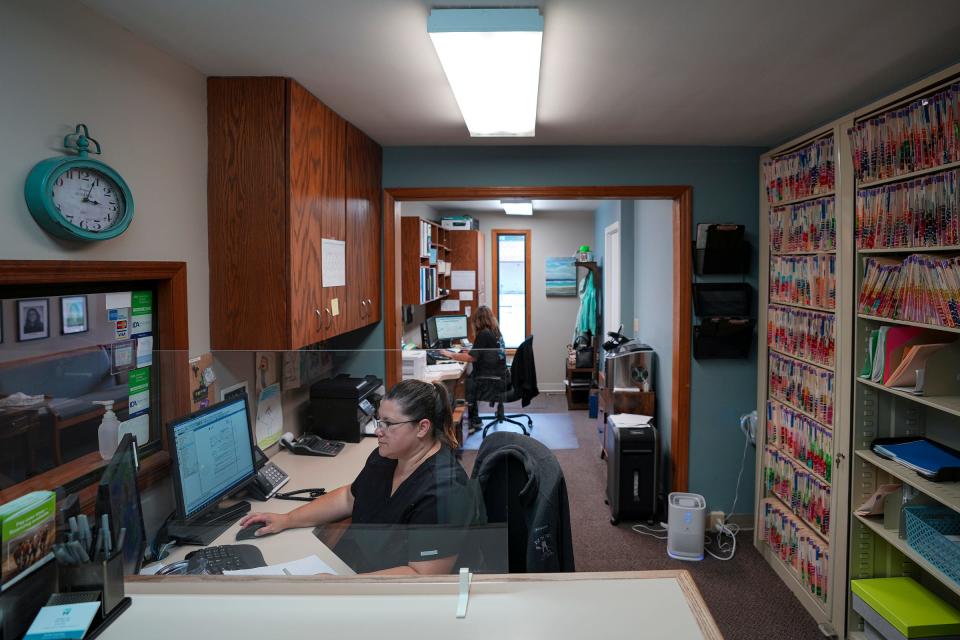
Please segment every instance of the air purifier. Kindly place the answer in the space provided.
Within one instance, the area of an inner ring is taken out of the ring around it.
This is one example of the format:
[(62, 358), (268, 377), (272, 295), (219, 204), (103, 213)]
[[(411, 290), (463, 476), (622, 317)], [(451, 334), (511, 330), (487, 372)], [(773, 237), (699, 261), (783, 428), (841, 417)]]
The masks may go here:
[(669, 557), (680, 560), (696, 561), (704, 559), (704, 548), (706, 505), (704, 497), (698, 494), (691, 493), (671, 492), (668, 497), (668, 525), (667, 552)]

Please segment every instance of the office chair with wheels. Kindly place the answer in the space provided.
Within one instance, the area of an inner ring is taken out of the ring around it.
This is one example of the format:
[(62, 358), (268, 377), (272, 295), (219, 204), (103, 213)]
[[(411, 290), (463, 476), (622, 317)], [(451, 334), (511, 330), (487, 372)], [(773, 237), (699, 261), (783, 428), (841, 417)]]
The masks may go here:
[[(489, 430), (504, 423), (509, 423), (519, 426), (524, 435), (528, 435), (533, 428), (533, 421), (529, 414), (506, 414), (504, 404), (520, 400), (523, 407), (527, 406), (532, 398), (538, 395), (533, 349), (533, 335), (525, 339), (517, 349), (511, 367), (506, 367), (501, 376), (478, 376), (476, 380), (478, 399), (497, 403), (496, 414), (481, 414), (477, 416), (483, 424), (482, 438), (486, 437)], [(519, 421), (520, 417), (526, 419), (526, 425)]]

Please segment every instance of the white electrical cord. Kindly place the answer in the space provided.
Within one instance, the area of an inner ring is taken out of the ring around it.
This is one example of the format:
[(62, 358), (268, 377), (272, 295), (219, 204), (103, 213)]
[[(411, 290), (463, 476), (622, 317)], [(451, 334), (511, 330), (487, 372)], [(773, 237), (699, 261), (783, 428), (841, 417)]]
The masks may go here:
[(666, 534), (668, 530), (668, 524), (661, 522), (659, 528), (655, 528), (640, 524), (636, 524), (631, 527), (634, 532), (661, 540), (666, 540), (668, 536), (658, 534)]
[[(735, 512), (739, 492), (739, 488), (741, 481), (745, 463), (745, 457), (750, 441), (749, 433), (744, 430), (745, 439), (740, 468), (736, 484), (734, 500), (731, 509), (722, 522), (717, 525), (716, 548), (722, 553), (730, 553), (724, 557), (713, 553), (709, 548), (705, 548), (706, 552), (716, 559), (724, 561), (732, 559), (734, 557), (736, 549), (736, 536), (740, 530), (740, 526), (728, 522), (730, 518)], [(725, 542), (722, 536), (729, 536), (731, 542)]]

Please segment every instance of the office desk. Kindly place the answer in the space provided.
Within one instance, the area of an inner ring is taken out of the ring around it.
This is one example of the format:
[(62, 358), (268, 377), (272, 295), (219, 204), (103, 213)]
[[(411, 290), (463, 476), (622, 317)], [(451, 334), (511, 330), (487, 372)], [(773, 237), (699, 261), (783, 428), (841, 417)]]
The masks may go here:
[[(329, 491), (352, 482), (361, 470), (368, 456), (376, 446), (376, 438), (366, 437), (358, 443), (346, 445), (339, 455), (332, 457), (320, 457), (295, 455), (283, 449), (270, 459), (290, 476), (289, 482), (281, 488), (281, 492), (314, 487), (323, 487)], [(236, 522), (211, 544), (215, 545), (238, 544), (253, 544), (260, 549), (267, 564), (277, 564), (299, 559), (312, 554), (316, 555), (340, 574), (355, 573), (312, 533), (312, 528), (290, 529), (274, 535), (238, 542), (234, 539), (241, 526)], [(251, 500), (251, 512), (266, 512), (287, 513), (307, 503), (300, 501), (280, 500), (275, 498), (265, 502)], [(161, 564), (167, 564), (183, 559), (187, 553), (199, 547), (193, 546), (176, 546)], [(154, 580), (166, 580), (170, 577), (158, 576)]]
[(125, 589), (134, 602), (100, 637), (106, 640), (164, 640), (194, 638), (245, 640), (272, 638), (388, 638), (392, 640), (513, 637), (558, 639), (611, 637), (691, 639), (696, 638), (721, 639), (721, 634), (687, 571), (654, 571), (646, 572), (502, 575), (474, 575), (465, 619), (456, 619), (458, 576), (415, 577), (333, 576), (266, 578), (178, 577), (161, 580), (140, 577), (129, 580)]

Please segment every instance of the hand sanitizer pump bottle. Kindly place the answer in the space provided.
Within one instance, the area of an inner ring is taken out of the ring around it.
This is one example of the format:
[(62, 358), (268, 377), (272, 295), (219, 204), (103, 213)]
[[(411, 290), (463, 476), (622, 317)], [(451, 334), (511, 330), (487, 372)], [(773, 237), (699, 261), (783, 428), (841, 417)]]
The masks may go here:
[(109, 460), (112, 456), (117, 448), (120, 422), (112, 410), (113, 401), (94, 401), (94, 404), (98, 404), (105, 407), (105, 412), (98, 429), (98, 438), (99, 452), (102, 459)]

